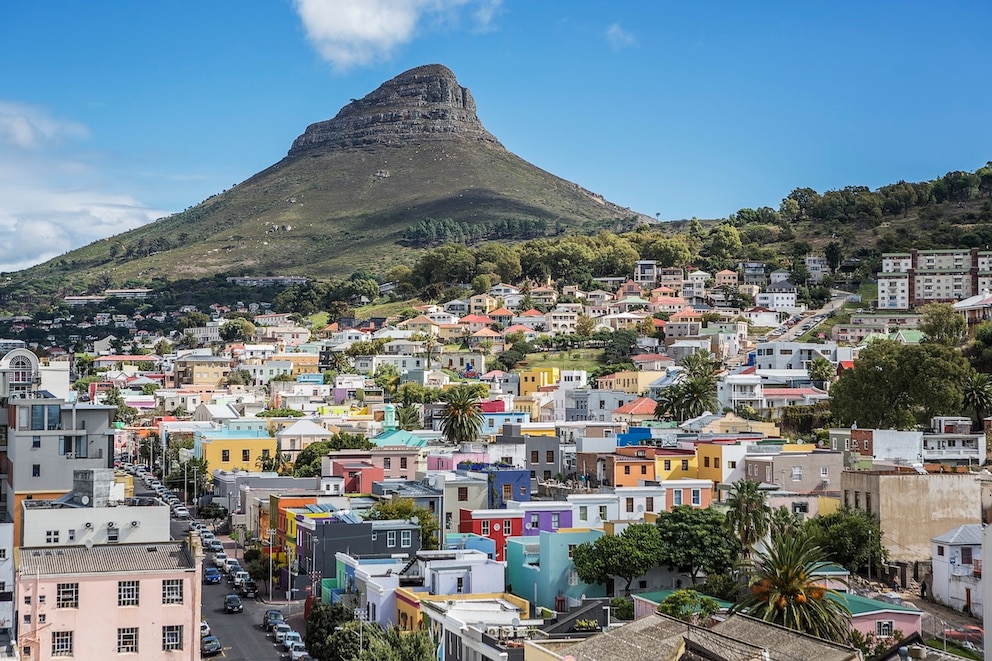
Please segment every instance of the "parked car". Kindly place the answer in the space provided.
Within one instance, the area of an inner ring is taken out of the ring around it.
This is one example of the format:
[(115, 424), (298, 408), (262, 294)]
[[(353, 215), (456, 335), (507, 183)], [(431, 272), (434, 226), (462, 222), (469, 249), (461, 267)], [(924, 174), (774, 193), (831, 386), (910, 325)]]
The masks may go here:
[(208, 567), (204, 570), (203, 577), (203, 582), (206, 584), (220, 584), (222, 579), (222, 575), (217, 567)]
[(174, 508), (173, 512), (176, 518), (181, 519), (190, 519), (190, 514), (187, 508), (182, 506), (179, 506)]
[(248, 579), (241, 584), (240, 591), (243, 598), (254, 598), (258, 596), (258, 584), (253, 580)]
[(289, 652), (291, 661), (299, 661), (304, 658), (310, 656), (305, 646), (302, 642), (295, 643), (289, 648)]
[(277, 624), (284, 623), (285, 619), (284, 615), (280, 610), (274, 609), (268, 609), (264, 612), (261, 627), (267, 631), (271, 631)]
[(226, 613), (243, 612), (243, 603), (239, 595), (235, 594), (228, 594), (225, 598), (224, 605), (225, 611)]
[(244, 571), (244, 568), (236, 560), (234, 563), (228, 565), (227, 575), (228, 581), (237, 587), (235, 583), (235, 575), (239, 572)]
[[(222, 563), (220, 566), (222, 570), (226, 573), (230, 573), (232, 566), (240, 564), (238, 560), (229, 556), (224, 558)], [(217, 562), (215, 557), (215, 563)]]
[(211, 629), (208, 623), (205, 620), (200, 622), (200, 629), (201, 637), (209, 636), (211, 633)]
[(984, 632), (982, 628), (976, 625), (967, 625), (951, 629), (947, 629), (942, 632), (942, 637), (953, 640), (969, 642), (976, 645), (982, 645), (984, 636)]
[(227, 554), (223, 552), (219, 552), (215, 554), (213, 561), (215, 565), (218, 569), (222, 569), (225, 565), (228, 558)]
[(282, 622), (275, 625), (272, 629), (274, 638), (276, 643), (281, 643), (285, 635), (292, 631), (292, 629), (289, 625), (284, 622)]
[(205, 550), (216, 553), (220, 553), (224, 551), (223, 543), (219, 540), (215, 539), (212, 539), (204, 542), (203, 546)]
[(218, 654), (223, 650), (219, 640), (216, 636), (209, 635), (201, 639), (201, 656), (213, 656)]
[(241, 571), (232, 572), (234, 577), (233, 579), (233, 583), (236, 587), (240, 588), (246, 581), (250, 579), (249, 573), (246, 571), (241, 570)]
[(295, 631), (289, 631), (283, 636), (282, 643), (284, 650), (288, 652), (295, 643), (299, 643), (302, 644), (302, 637), (300, 633)]

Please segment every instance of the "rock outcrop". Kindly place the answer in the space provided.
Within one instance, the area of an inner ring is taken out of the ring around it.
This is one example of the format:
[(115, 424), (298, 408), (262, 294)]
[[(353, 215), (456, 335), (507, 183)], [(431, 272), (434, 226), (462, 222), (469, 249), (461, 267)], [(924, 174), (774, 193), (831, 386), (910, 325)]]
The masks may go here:
[(468, 89), (460, 85), (452, 71), (443, 65), (433, 64), (414, 68), (395, 77), (361, 99), (351, 101), (332, 119), (310, 125), (294, 142), (288, 155), (292, 157), (316, 149), (329, 148), (348, 149), (380, 145), (398, 147), (425, 141), (458, 139), (499, 144), (495, 137), (484, 128), (476, 113), (476, 104)]

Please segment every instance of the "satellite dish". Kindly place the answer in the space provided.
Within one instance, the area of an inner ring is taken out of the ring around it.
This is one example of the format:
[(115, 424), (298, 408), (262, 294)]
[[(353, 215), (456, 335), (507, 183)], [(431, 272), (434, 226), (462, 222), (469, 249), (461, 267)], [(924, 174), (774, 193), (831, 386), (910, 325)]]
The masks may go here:
[(518, 617), (514, 617), (513, 619), (512, 617), (511, 623), (513, 626), (517, 626), (520, 624), (520, 620)]
[(93, 546), (93, 541), (89, 539), (88, 539), (84, 542), (84, 545), (87, 549), (91, 549)]
[(81, 497), (81, 501), (83, 505), (87, 505), (90, 503), (90, 499), (88, 495), (84, 495)]

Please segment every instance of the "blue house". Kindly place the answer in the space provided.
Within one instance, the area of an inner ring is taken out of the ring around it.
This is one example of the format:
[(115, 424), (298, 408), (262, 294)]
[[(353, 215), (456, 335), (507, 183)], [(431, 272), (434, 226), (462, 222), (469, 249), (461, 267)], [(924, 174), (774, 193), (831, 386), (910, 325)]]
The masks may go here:
[(496, 559), (496, 542), (491, 538), (471, 533), (447, 533), (445, 537), (444, 550), (477, 550), (482, 552), (492, 559)]
[(571, 557), (575, 547), (586, 542), (591, 543), (604, 534), (602, 530), (579, 528), (569, 528), (556, 531), (541, 531), (537, 539), (533, 537), (513, 537), (506, 540), (506, 579), (510, 592), (539, 606), (558, 611), (565, 611), (569, 606), (578, 604), (584, 594), (586, 598), (606, 597), (606, 586), (601, 584), (587, 584), (580, 580)]
[(488, 484), (487, 495), (487, 509), (500, 509), (505, 508), (508, 501), (526, 502), (531, 500), (531, 483), (529, 471), (501, 464), (487, 464), (464, 462), (459, 464), (456, 473), (474, 477), (480, 477), (486, 479)]

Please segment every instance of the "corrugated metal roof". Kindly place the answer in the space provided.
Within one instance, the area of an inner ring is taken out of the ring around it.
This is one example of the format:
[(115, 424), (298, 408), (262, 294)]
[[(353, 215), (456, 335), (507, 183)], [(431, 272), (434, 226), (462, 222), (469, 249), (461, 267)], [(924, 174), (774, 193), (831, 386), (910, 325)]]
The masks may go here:
[(26, 547), (19, 550), (19, 569), (22, 573), (42, 576), (96, 573), (115, 573), (190, 570), (195, 569), (194, 560), (183, 543), (166, 542), (151, 544), (120, 544), (96, 545), (91, 548), (83, 546), (49, 547)]
[(981, 545), (983, 541), (983, 524), (965, 524), (932, 539), (935, 542), (951, 545)]

